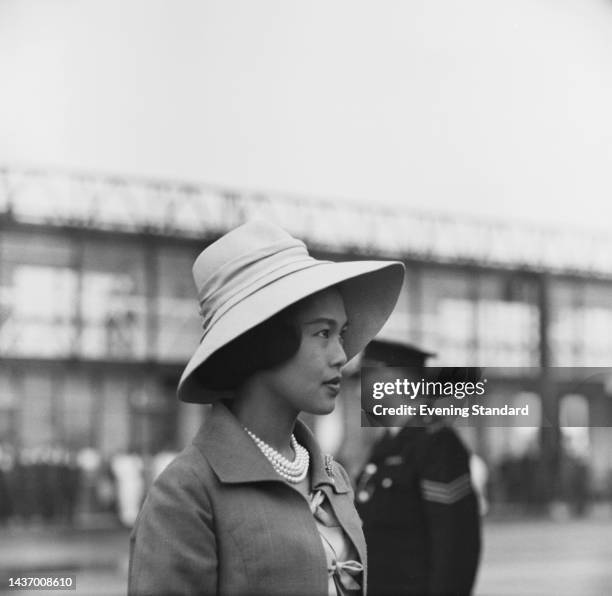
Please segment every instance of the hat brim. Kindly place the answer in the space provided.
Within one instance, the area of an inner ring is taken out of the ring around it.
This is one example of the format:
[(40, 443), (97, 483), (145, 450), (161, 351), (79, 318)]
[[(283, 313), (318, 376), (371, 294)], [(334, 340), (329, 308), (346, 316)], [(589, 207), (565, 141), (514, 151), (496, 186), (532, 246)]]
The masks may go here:
[(230, 397), (231, 393), (209, 390), (202, 386), (192, 373), (216, 351), (249, 330), (291, 305), (310, 295), (330, 287), (338, 285), (343, 298), (349, 324), (344, 339), (344, 349), (349, 360), (362, 350), (379, 332), (395, 307), (404, 278), (404, 267), (401, 262), (373, 261), (323, 262), (312, 267), (291, 273), (260, 289), (234, 306), (209, 329), (186, 366), (179, 382), (177, 393), (182, 401), (192, 403), (211, 403), (225, 397)]

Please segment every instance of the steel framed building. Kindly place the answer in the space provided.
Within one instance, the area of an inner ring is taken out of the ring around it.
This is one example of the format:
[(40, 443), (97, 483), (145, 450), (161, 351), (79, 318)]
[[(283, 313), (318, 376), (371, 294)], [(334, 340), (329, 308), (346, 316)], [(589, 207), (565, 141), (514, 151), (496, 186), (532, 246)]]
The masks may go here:
[[(317, 255), (336, 258), (390, 258), (403, 260), (408, 268), (405, 287), (386, 331), (437, 352), (437, 364), (518, 367), (610, 366), (612, 362), (612, 239), (605, 235), (485, 221), (299, 197), (245, 192), (211, 186), (55, 171), (2, 168), (0, 176), (0, 441), (23, 447), (58, 444), (71, 448), (93, 446), (104, 454), (129, 451), (152, 453), (184, 444), (201, 421), (201, 407), (176, 405), (174, 392), (179, 373), (199, 339), (199, 323), (190, 270), (194, 258), (205, 245), (248, 218), (272, 219), (309, 243)], [(535, 380), (534, 400), (543, 399), (561, 423), (569, 407), (585, 422), (580, 437), (590, 454), (596, 484), (603, 491), (612, 476), (612, 388), (612, 376), (605, 372), (581, 395), (561, 395), (545, 371)], [(493, 463), (517, 445), (517, 429), (473, 429), (468, 439)], [(334, 423), (341, 426), (330, 445), (336, 449), (356, 435), (345, 403)], [(559, 457), (562, 432), (554, 427), (537, 438), (553, 461)]]

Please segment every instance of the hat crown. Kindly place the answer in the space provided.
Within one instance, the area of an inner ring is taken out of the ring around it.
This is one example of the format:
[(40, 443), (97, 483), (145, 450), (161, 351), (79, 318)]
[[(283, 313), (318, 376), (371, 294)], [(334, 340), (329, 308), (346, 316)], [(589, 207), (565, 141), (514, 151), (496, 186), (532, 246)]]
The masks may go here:
[(250, 254), (262, 251), (279, 243), (295, 243), (295, 246), (304, 246), (302, 242), (294, 238), (283, 229), (271, 223), (259, 220), (253, 220), (242, 225), (229, 232), (214, 242), (201, 252), (195, 261), (192, 270), (196, 288), (200, 291), (207, 281), (215, 275), (225, 265)]
[(276, 225), (259, 221), (252, 221), (230, 232), (212, 244), (200, 254), (193, 266), (193, 274), (198, 294), (203, 328), (205, 332), (237, 304), (264, 287), (277, 281), (284, 276), (305, 268), (321, 265), (324, 261), (317, 261), (310, 257), (303, 242), (294, 238)]

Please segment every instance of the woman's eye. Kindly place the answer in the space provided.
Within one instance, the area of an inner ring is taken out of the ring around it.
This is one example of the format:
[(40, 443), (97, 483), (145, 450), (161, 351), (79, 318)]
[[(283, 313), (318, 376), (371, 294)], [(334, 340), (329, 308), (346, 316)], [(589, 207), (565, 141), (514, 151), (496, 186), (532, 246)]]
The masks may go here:
[(319, 331), (318, 331), (316, 335), (326, 338), (329, 338), (330, 330), (328, 329), (324, 329)]

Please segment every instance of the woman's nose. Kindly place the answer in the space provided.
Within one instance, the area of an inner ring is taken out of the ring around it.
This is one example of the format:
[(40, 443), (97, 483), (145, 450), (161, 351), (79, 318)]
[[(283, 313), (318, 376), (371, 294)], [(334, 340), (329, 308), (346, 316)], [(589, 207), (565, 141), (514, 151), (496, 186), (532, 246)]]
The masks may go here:
[(334, 343), (335, 348), (332, 356), (332, 365), (339, 368), (345, 365), (347, 361), (346, 353), (341, 339), (339, 337)]

